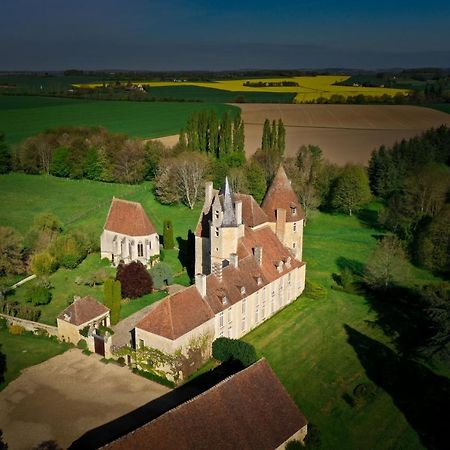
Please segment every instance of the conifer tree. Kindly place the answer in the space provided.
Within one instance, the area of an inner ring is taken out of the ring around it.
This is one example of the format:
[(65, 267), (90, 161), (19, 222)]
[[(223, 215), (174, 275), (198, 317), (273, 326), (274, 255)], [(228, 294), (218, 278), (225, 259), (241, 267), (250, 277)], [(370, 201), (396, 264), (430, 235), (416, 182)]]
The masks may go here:
[(284, 153), (285, 149), (285, 128), (282, 120), (281, 117), (278, 121), (277, 140), (277, 149), (281, 157)]
[(219, 158), (231, 152), (232, 148), (232, 135), (231, 126), (232, 128), (231, 120), (228, 113), (226, 111), (222, 117), (219, 134)]
[(187, 142), (186, 133), (184, 128), (183, 127), (180, 131), (179, 138), (179, 144), (183, 149), (183, 150), (187, 149)]
[(243, 152), (244, 150), (244, 124), (242, 120), (240, 112), (235, 116), (233, 123), (233, 150), (237, 152)]
[(272, 126), (270, 132), (270, 149), (274, 149), (277, 148), (278, 137), (277, 134), (277, 127), (275, 119), (272, 122)]
[(198, 149), (202, 152), (206, 152), (208, 145), (208, 117), (206, 111), (201, 111), (198, 115), (197, 131), (198, 137)]
[(209, 138), (208, 149), (211, 154), (218, 156), (219, 146), (219, 121), (217, 116), (214, 110), (210, 111), (208, 127), (209, 131)]
[(164, 222), (163, 227), (163, 237), (164, 249), (172, 249), (175, 247), (174, 246), (173, 226), (171, 221), (166, 219)]
[(265, 151), (270, 149), (271, 141), (271, 136), (270, 121), (267, 119), (265, 119), (263, 127), (263, 131), (261, 148), (264, 152)]
[(117, 324), (120, 320), (121, 300), (121, 285), (120, 281), (116, 280), (112, 280), (112, 297), (111, 320), (111, 324), (113, 325)]

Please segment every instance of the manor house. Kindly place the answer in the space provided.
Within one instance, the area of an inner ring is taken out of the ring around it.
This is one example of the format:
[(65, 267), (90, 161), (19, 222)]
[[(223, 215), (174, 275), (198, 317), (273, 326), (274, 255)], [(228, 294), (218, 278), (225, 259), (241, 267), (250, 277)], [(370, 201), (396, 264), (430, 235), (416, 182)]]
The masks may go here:
[(178, 350), (188, 358), (192, 355), (200, 340), (208, 340), (208, 345), (202, 351), (202, 360), (210, 356), (211, 342), (218, 337), (240, 338), (294, 300), (302, 293), (305, 285), (305, 264), (302, 260), (303, 232), (304, 217), (302, 209), (283, 168), (280, 167), (260, 207), (252, 196), (233, 192), (227, 179), (220, 191), (214, 190), (211, 182), (206, 184), (204, 206), (200, 216), (195, 235), (195, 284), (164, 299), (135, 325), (135, 345), (155, 348), (172, 355)]

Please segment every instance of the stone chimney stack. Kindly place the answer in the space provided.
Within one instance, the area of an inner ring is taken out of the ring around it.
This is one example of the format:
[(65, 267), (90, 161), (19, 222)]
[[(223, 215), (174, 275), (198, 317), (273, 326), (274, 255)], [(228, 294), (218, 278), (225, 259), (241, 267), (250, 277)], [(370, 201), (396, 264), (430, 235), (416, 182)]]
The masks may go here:
[(258, 247), (254, 247), (253, 251), (254, 255), (254, 257), (258, 265), (261, 266), (262, 264), (263, 252), (263, 248), (260, 246), (256, 246)]
[(209, 181), (205, 183), (205, 205), (209, 205), (208, 206), (212, 203), (213, 195), (213, 182)]
[(200, 294), (203, 298), (206, 296), (206, 275), (202, 274), (196, 274), (195, 277), (195, 285)]
[(243, 201), (239, 200), (235, 202), (235, 213), (237, 225), (241, 225), (242, 223), (242, 202)]
[(239, 259), (237, 254), (235, 253), (231, 253), (230, 255), (229, 262), (230, 260), (230, 265), (234, 267), (234, 268), (238, 268), (239, 263)]
[(279, 238), (281, 242), (284, 242), (284, 237), (286, 221), (286, 210), (282, 208), (277, 208), (276, 211), (276, 234), (278, 238)]
[(222, 273), (223, 267), (222, 262), (216, 262), (218, 263), (213, 263), (212, 272), (219, 280), (220, 281), (222, 281), (223, 276)]

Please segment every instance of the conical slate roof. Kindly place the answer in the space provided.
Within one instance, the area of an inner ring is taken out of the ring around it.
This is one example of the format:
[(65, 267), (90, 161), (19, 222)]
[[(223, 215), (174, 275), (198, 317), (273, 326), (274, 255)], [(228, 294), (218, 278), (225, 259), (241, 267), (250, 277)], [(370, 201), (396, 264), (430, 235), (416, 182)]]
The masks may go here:
[(234, 210), (233, 199), (233, 193), (231, 188), (229, 184), (228, 177), (226, 177), (224, 185), (220, 188), (220, 194), (222, 197), (223, 215), (223, 219), (222, 226), (227, 227), (233, 227), (237, 226), (237, 222)]
[(298, 221), (304, 218), (304, 214), (301, 206), (282, 165), (280, 165), (276, 175), (264, 198), (261, 206), (271, 222), (276, 222), (276, 210), (279, 208), (286, 210), (286, 221), (291, 222)]

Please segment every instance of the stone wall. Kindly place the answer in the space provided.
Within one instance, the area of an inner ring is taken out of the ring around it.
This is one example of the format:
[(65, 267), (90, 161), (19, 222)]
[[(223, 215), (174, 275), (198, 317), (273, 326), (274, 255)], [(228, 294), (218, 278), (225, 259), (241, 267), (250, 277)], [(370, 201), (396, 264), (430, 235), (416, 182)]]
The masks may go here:
[(58, 331), (57, 327), (37, 322), (27, 320), (16, 317), (3, 314), (0, 314), (0, 317), (5, 318), (9, 325), (18, 325), (24, 327), (28, 331), (35, 332), (39, 330), (45, 330), (49, 335), (54, 336), (58, 336)]

